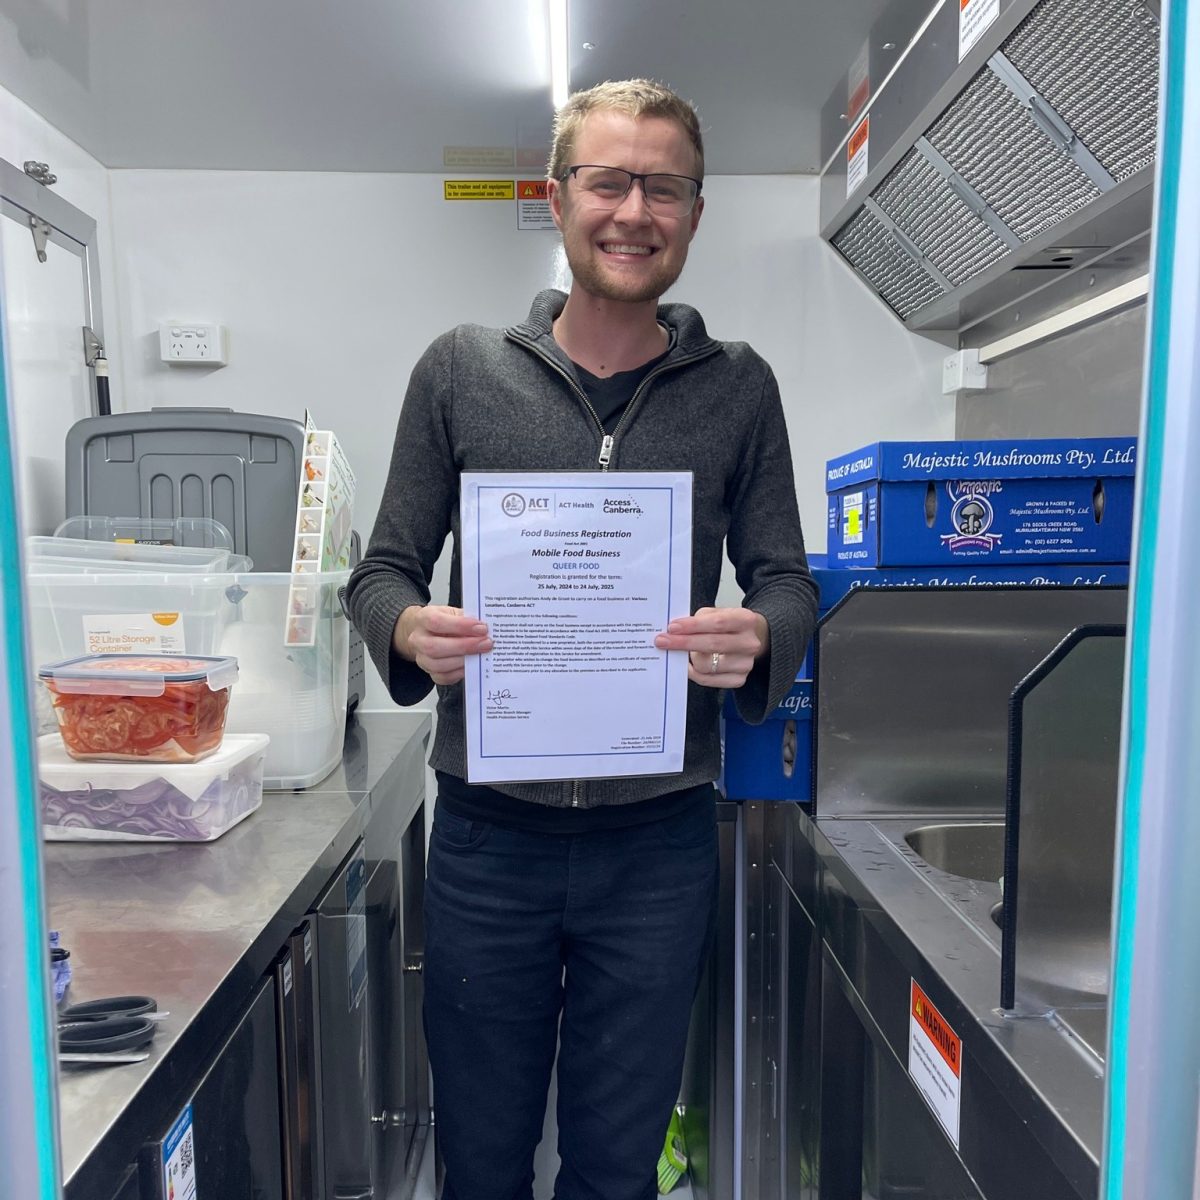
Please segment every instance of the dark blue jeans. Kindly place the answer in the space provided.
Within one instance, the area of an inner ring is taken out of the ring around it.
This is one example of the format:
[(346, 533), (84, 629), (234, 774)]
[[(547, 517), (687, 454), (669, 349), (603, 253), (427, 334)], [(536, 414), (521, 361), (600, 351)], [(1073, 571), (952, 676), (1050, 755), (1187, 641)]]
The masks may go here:
[(555, 1200), (648, 1200), (656, 1195), (656, 1165), (680, 1082), (690, 1011), (711, 936), (717, 891), (717, 846), (714, 802), (705, 802), (672, 819), (630, 828), (561, 836), (511, 831), (435, 809), (426, 886), (425, 1028), (432, 1068), (438, 1139), (445, 1166), (444, 1200), (531, 1200), (534, 1152), (540, 1139), (556, 1043), (560, 1041), (557, 1115), (560, 1170), (555, 1187)]

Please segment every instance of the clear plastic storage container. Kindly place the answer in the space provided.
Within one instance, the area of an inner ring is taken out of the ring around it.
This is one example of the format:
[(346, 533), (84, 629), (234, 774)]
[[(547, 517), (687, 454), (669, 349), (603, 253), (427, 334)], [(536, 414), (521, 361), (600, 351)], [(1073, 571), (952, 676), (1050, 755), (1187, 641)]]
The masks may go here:
[(241, 569), (245, 560), (240, 556), (234, 556), (225, 548), (115, 541), (104, 541), (58, 536), (32, 536), (26, 539), (26, 566), (31, 575), (91, 575), (111, 573), (126, 574), (130, 572), (215, 573), (228, 571), (233, 557), (232, 569)]
[[(35, 568), (26, 575), (32, 656), (37, 665), (92, 653), (130, 652), (211, 656), (219, 652), (222, 623), (232, 618), (236, 610), (225, 594), (233, 579), (229, 574), (136, 571), (99, 574), (40, 574)], [(43, 721), (42, 733), (53, 727)]]
[(231, 657), (154, 656), (130, 654), (88, 655), (42, 666), (37, 674), (51, 695), (60, 735), (72, 759), (192, 763), (217, 751), (223, 737), (231, 689), (238, 678), (238, 661)]
[(57, 735), (38, 739), (39, 789), (44, 836), (48, 840), (155, 841), (211, 841), (254, 812), (261, 805), (264, 760), (269, 739), (264, 735), (227, 735), (219, 750), (198, 764), (176, 764), (78, 762), (67, 755)]
[[(239, 681), (231, 699), (226, 728), (229, 733), (264, 733), (270, 735), (263, 785), (268, 789), (308, 788), (326, 777), (341, 760), (346, 717), (350, 628), (336, 595), (349, 579), (349, 571), (302, 575), (305, 590), (314, 598), (313, 646), (299, 647), (286, 645), (290, 588), (295, 578), (289, 573), (153, 574), (27, 577), (33, 661), (39, 664), (107, 650), (144, 650), (153, 654), (234, 655), (239, 663)], [(39, 688), (39, 732), (52, 732), (56, 725), (47, 690)]]
[(131, 543), (153, 543), (186, 547), (203, 547), (223, 549), (231, 553), (235, 550), (233, 535), (227, 527), (215, 519), (202, 517), (146, 517), (95, 515), (82, 515), (67, 518), (54, 531), (56, 537), (81, 538), (93, 541)]
[(295, 577), (285, 573), (249, 573), (228, 577), (227, 595), (234, 614), (221, 623), (219, 652), (237, 657), (240, 679), (230, 702), (227, 728), (232, 733), (262, 732), (271, 736), (264, 771), (264, 787), (269, 790), (307, 788), (323, 780), (341, 761), (346, 721), (349, 643), (349, 623), (340, 606), (337, 590), (349, 580), (348, 570), (302, 576), (304, 587), (312, 602), (313, 646), (286, 645), (290, 589)]

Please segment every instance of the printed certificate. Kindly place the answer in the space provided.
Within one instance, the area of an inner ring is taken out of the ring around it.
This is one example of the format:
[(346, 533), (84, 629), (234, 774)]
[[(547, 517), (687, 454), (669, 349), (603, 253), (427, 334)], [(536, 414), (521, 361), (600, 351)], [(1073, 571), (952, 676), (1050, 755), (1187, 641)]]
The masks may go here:
[(468, 781), (475, 783), (593, 778), (681, 772), (686, 718), (687, 654), (657, 650), (653, 639), (673, 619), (691, 613), (692, 474), (649, 472), (514, 473), (468, 472), (461, 476), (463, 609), (488, 625), (495, 646), (490, 653), (467, 659), (465, 682)]

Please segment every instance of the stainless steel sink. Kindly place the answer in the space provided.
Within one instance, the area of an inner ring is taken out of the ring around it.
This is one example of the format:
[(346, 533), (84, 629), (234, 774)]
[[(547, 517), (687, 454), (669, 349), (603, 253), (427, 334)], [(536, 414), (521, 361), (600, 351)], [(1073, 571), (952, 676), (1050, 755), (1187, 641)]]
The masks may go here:
[(1004, 868), (1004, 822), (976, 822), (966, 823), (925, 825), (908, 831), (904, 840), (917, 855), (934, 868), (964, 878), (995, 883), (1001, 878)]

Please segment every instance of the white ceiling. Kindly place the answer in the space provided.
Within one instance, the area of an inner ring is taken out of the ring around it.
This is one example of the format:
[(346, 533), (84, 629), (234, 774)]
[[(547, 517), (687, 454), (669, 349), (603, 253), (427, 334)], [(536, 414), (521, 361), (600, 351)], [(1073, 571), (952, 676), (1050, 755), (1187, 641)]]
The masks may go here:
[[(447, 147), (537, 148), (546, 142), (551, 114), (544, 0), (103, 0), (0, 0), (0, 82), (109, 167), (443, 172)], [(720, 174), (818, 171), (818, 114), (889, 1), (885, 0), (569, 0), (572, 89), (610, 78), (644, 75), (661, 79), (697, 104), (705, 129), (708, 171)]]

